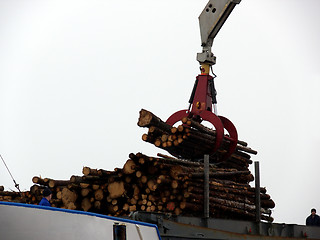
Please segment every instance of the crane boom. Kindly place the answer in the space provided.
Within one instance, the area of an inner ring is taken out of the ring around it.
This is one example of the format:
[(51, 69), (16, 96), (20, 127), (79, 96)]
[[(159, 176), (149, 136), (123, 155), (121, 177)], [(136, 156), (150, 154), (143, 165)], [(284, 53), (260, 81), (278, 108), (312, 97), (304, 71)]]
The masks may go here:
[(210, 0), (205, 7), (199, 17), (200, 32), (201, 38), (201, 46), (203, 47), (202, 52), (197, 54), (197, 59), (201, 65), (204, 64), (214, 65), (216, 61), (216, 58), (211, 51), (212, 44), (214, 39), (228, 17), (236, 5), (236, 4), (240, 4), (241, 0)]

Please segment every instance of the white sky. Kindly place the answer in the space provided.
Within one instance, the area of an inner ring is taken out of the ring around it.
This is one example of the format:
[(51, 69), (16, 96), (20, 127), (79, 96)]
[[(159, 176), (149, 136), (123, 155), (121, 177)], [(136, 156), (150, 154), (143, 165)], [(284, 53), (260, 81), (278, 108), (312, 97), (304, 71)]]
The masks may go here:
[[(140, 152), (155, 156), (160, 150), (141, 140), (141, 135), (147, 131), (136, 126), (140, 109), (144, 108), (153, 112), (164, 120), (177, 110), (186, 109), (195, 78), (199, 71), (196, 53), (201, 51), (198, 17), (207, 2), (206, 0), (119, 1), (97, 0), (58, 1), (38, 0), (20, 1), (0, 0), (0, 151), (13, 175), (22, 190), (29, 190), (33, 175), (58, 179), (69, 179), (71, 175), (81, 175), (82, 167), (87, 166), (111, 170), (116, 167), (122, 167), (131, 152)], [(320, 118), (319, 104), (320, 100), (320, 61), (319, 46), (320, 0), (243, 0), (235, 9), (217, 36), (213, 48), (218, 61), (213, 70), (218, 77), (215, 82), (218, 93), (218, 113), (229, 118), (238, 129), (239, 138), (259, 153), (251, 159), (260, 162), (261, 185), (266, 187), (276, 205), (272, 216), (279, 222), (303, 224), (312, 207), (320, 210), (319, 174)], [(0, 185), (4, 185), (7, 190), (15, 190), (14, 185), (4, 165), (0, 162)]]

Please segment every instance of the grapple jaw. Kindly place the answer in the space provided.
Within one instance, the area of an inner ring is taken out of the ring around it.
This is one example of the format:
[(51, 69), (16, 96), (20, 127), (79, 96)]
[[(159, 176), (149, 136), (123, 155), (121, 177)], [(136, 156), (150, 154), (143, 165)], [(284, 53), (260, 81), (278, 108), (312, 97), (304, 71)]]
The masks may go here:
[[(227, 160), (232, 154), (235, 150), (237, 145), (238, 140), (238, 136), (236, 128), (230, 120), (222, 116), (219, 116), (212, 112), (212, 104), (216, 104), (216, 92), (214, 86), (213, 77), (208, 74), (202, 74), (197, 76), (195, 84), (189, 101), (191, 110), (182, 110), (178, 111), (173, 114), (167, 119), (166, 123), (172, 126), (176, 123), (180, 121), (184, 118), (189, 118), (200, 123), (204, 121), (208, 122), (212, 124), (215, 130), (215, 141), (210, 152), (203, 153), (205, 154), (213, 154), (217, 152), (222, 145), (222, 144), (227, 143), (228, 145), (227, 151), (223, 153), (221, 161)], [(225, 129), (228, 133), (228, 135), (225, 135)]]
[[(232, 122), (228, 119), (222, 116), (218, 116), (210, 111), (202, 111), (199, 115), (195, 115), (188, 110), (180, 110), (171, 115), (167, 120), (166, 123), (172, 126), (184, 118), (189, 118), (194, 120), (200, 123), (204, 121), (211, 123), (213, 125), (215, 132), (215, 141), (210, 152), (205, 153), (208, 154), (215, 154), (224, 142), (228, 142), (228, 147), (227, 151), (223, 155), (221, 161), (227, 160), (235, 150), (237, 145), (238, 137), (237, 131), (235, 127)], [(225, 135), (225, 129), (229, 134), (229, 136)]]

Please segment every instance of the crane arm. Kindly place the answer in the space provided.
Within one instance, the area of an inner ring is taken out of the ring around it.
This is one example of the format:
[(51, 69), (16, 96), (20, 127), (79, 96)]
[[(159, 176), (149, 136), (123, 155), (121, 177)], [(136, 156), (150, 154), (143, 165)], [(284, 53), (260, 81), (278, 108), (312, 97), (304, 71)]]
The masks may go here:
[(211, 50), (212, 45), (215, 37), (232, 11), (237, 3), (238, 5), (242, 0), (209, 0), (206, 6), (203, 10), (199, 17), (199, 21), (201, 38), (201, 46), (203, 47), (202, 52), (197, 54), (197, 59), (201, 65), (206, 64), (210, 66), (215, 64), (216, 59)]

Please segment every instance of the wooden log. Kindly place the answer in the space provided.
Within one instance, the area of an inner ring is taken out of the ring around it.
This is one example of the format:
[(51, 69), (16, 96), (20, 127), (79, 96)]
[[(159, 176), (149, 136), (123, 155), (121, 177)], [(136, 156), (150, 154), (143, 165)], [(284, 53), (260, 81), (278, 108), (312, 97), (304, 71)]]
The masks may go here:
[(140, 182), (143, 184), (147, 183), (148, 179), (146, 175), (144, 175), (140, 177)]
[(151, 180), (148, 180), (147, 184), (148, 188), (152, 191), (155, 191), (157, 188), (157, 184), (155, 183), (153, 179), (149, 179)]
[(129, 206), (131, 206), (127, 203), (125, 203), (122, 208), (124, 211), (128, 211), (129, 210)]
[(174, 189), (178, 188), (179, 184), (177, 180), (172, 180), (171, 185), (172, 189)]
[(132, 212), (136, 211), (137, 210), (137, 206), (135, 205), (133, 205), (129, 207), (129, 211)]
[(142, 172), (140, 171), (136, 171), (136, 176), (137, 178), (141, 178), (142, 174)]
[(150, 206), (150, 211), (153, 212), (156, 210), (156, 206), (155, 205), (151, 205), (153, 206)]
[(52, 207), (54, 207), (58, 208), (62, 205), (62, 201), (59, 199), (51, 199), (50, 202)]
[(135, 172), (137, 167), (135, 163), (132, 159), (128, 159), (130, 160), (127, 160), (123, 167), (123, 173), (126, 174), (131, 174)]
[(161, 140), (163, 143), (167, 141), (169, 136), (168, 134), (162, 134), (161, 139)]
[(140, 191), (140, 188), (135, 184), (133, 185), (132, 186), (133, 192), (132, 196), (134, 197), (139, 195)]
[(88, 196), (91, 191), (92, 190), (88, 188), (85, 188), (81, 189), (81, 196), (84, 197)]
[[(203, 133), (205, 133), (211, 135), (216, 135), (216, 131), (205, 126), (197, 122), (192, 119), (187, 118), (183, 118), (182, 121), (184, 123), (198, 130)], [(237, 143), (245, 147), (248, 145), (246, 142), (240, 140), (239, 139)]]
[(158, 137), (164, 134), (169, 133), (167, 131), (163, 130), (158, 127), (154, 126), (150, 126), (148, 130), (148, 135), (152, 137)]
[(172, 181), (172, 179), (165, 175), (159, 175), (156, 181), (158, 185), (163, 184), (170, 184)]
[[(254, 196), (254, 193), (243, 189), (236, 189), (228, 187), (216, 186), (215, 186), (211, 184), (209, 186), (210, 191), (218, 191), (232, 193), (236, 194), (240, 194), (250, 196)], [(200, 185), (200, 186), (193, 183), (190, 183), (189, 188), (188, 186), (188, 191), (191, 192), (198, 194), (202, 194), (203, 192), (203, 185)]]
[(108, 212), (114, 215), (116, 214), (119, 209), (119, 206), (115, 205), (107, 205)]
[(31, 186), (30, 189), (30, 193), (34, 195), (40, 195), (42, 190), (44, 187), (43, 187), (35, 184)]
[(115, 174), (113, 173), (115, 172), (106, 170), (102, 169), (99, 169), (98, 171), (98, 175), (101, 176), (107, 176)]
[(130, 153), (128, 157), (134, 161), (136, 162), (139, 158), (137, 155), (139, 155), (139, 153), (135, 154), (134, 153)]
[(151, 165), (147, 167), (147, 173), (151, 175), (156, 175), (156, 174), (158, 170), (159, 169), (155, 166)]
[[(229, 208), (237, 209), (253, 213), (254, 215), (256, 209), (255, 205), (252, 205), (239, 202), (230, 200), (226, 200), (218, 198), (213, 198), (215, 197), (211, 198), (210, 197), (210, 202), (216, 203), (222, 206), (231, 207)], [(260, 209), (266, 214), (270, 214), (271, 212), (272, 211), (267, 211), (264, 209)]]
[(56, 198), (60, 200), (62, 199), (62, 191), (58, 191), (56, 194)]
[(0, 196), (6, 196), (15, 197), (19, 197), (20, 195), (20, 193), (19, 192), (9, 191), (0, 191)]
[[(253, 220), (254, 220), (255, 216), (254, 212), (254, 205), (253, 207), (251, 206), (253, 209), (251, 212), (246, 209), (242, 208), (233, 207), (232, 204), (228, 204), (232, 206), (225, 205), (224, 206), (225, 202), (215, 201), (214, 203), (210, 202), (210, 212), (214, 214), (214, 217), (217, 213), (217, 208), (220, 212), (222, 210), (226, 212), (228, 212), (232, 214), (233, 218), (235, 217), (235, 214), (239, 214), (238, 215), (237, 219), (243, 219), (247, 218)], [(196, 209), (199, 213), (199, 211), (201, 212), (203, 208), (203, 207), (202, 203), (198, 202), (191, 203), (189, 202), (184, 202), (180, 203), (180, 209), (191, 210), (192, 212)], [(262, 215), (263, 220), (273, 221), (273, 219), (268, 217), (269, 216)], [(234, 205), (238, 206), (237, 204)]]
[(62, 193), (62, 200), (63, 204), (68, 208), (66, 209), (72, 209), (75, 207), (71, 204), (68, 203), (75, 203), (78, 197), (77, 193), (68, 189), (69, 188), (63, 188)]
[(236, 150), (239, 150), (249, 153), (256, 155), (257, 153), (257, 151), (252, 149), (251, 148), (239, 145), (237, 145)]
[(203, 133), (204, 133), (211, 135), (215, 135), (214, 136), (216, 135), (216, 131), (207, 127), (192, 119), (187, 119), (183, 118), (182, 121), (184, 123), (191, 127), (192, 127)]
[(101, 210), (102, 209), (102, 205), (101, 201), (96, 200), (95, 202), (94, 200), (93, 207), (97, 210)]
[(266, 208), (274, 208), (275, 206), (275, 204), (273, 200), (271, 199), (261, 199), (261, 207)]
[(48, 183), (48, 185), (50, 188), (54, 188), (60, 186), (66, 186), (72, 182), (69, 180), (58, 180), (50, 179)]
[(66, 209), (75, 210), (77, 209), (77, 205), (73, 202), (69, 202), (65, 204), (64, 205)]
[(130, 176), (126, 176), (125, 178), (125, 182), (128, 183), (129, 183), (133, 180), (132, 179)]
[(91, 185), (92, 189), (93, 191), (94, 189), (94, 191), (99, 189), (100, 187), (100, 185), (98, 184), (93, 184)]
[(155, 137), (153, 136), (151, 136), (147, 134), (143, 134), (141, 138), (143, 141), (148, 142), (153, 144), (155, 141)]
[(203, 210), (203, 205), (197, 204), (195, 204), (190, 202), (182, 201), (184, 202), (180, 202), (180, 209), (184, 210), (185, 209), (191, 210), (194, 211), (199, 212)]
[(133, 198), (130, 199), (130, 204), (133, 205), (137, 204), (138, 200), (137, 202), (137, 199)]
[[(228, 203), (233, 203), (239, 207), (236, 208), (239, 208), (244, 209), (245, 207), (249, 208), (246, 210), (255, 210), (255, 198), (242, 195), (238, 195), (234, 194), (217, 192), (210, 192), (210, 196), (213, 198), (209, 200), (214, 202), (221, 201), (217, 203), (224, 204), (221, 202), (225, 201)], [(187, 199), (184, 201), (191, 201), (192, 199), (195, 200), (203, 201), (203, 195), (188, 193), (183, 196)], [(269, 200), (264, 200), (264, 203), (260, 205), (262, 206), (261, 212), (267, 214), (271, 214), (271, 210), (266, 209), (264, 208), (268, 208), (268, 204), (272, 208), (273, 208), (272, 203), (272, 199), (269, 203)]]
[(159, 162), (172, 163), (178, 164), (191, 167), (203, 167), (203, 163), (197, 162), (192, 162), (189, 160), (183, 159), (179, 159), (172, 157), (159, 153), (156, 155), (162, 158), (156, 158), (155, 160)]
[(161, 145), (162, 143), (160, 138), (156, 138), (154, 142), (154, 145), (157, 147), (163, 146)]
[(138, 162), (140, 165), (144, 165), (146, 161), (143, 157), (140, 157), (138, 161)]
[(239, 156), (239, 152), (234, 152), (228, 160), (229, 161), (231, 161), (237, 163), (241, 163), (241, 165), (247, 166), (248, 164), (252, 164), (252, 160), (251, 160), (248, 158), (244, 157), (240, 155)]
[(144, 109), (141, 109), (139, 113), (140, 114), (138, 122), (138, 126), (143, 127), (147, 127), (154, 126), (158, 127), (163, 130), (168, 132), (171, 130), (171, 126), (162, 121), (161, 119), (156, 116), (152, 113)]
[[(209, 177), (213, 178), (216, 177), (232, 177), (242, 175), (249, 175), (250, 173), (250, 171), (232, 171), (230, 172), (213, 172), (209, 173)], [(203, 178), (204, 174), (205, 173), (198, 172), (196, 173), (190, 173), (192, 178)]]
[(46, 181), (40, 177), (36, 176), (35, 175), (32, 179), (32, 182), (40, 185), (47, 186), (48, 186), (48, 181)]
[(83, 198), (81, 202), (81, 206), (82, 210), (87, 212), (88, 211), (91, 209), (92, 205), (89, 199), (87, 198)]
[(121, 181), (117, 181), (115, 182), (114, 182), (108, 185), (109, 197), (113, 199), (116, 198), (120, 197), (121, 196), (125, 193), (124, 183)]
[(85, 182), (82, 178), (81, 176), (72, 175), (70, 178), (70, 182), (73, 183), (78, 183)]
[(81, 182), (83, 183), (79, 183), (79, 185), (82, 189), (89, 188), (90, 187), (90, 183), (85, 183)]
[(102, 189), (98, 189), (94, 192), (94, 196), (95, 200), (100, 201), (104, 198), (104, 193)]
[(94, 175), (86, 175), (82, 176), (83, 182), (87, 183), (98, 182), (104, 182), (110, 179), (111, 179), (111, 177), (115, 178), (119, 178), (118, 175), (119, 174), (115, 174), (110, 177), (105, 177)]
[(91, 175), (98, 176), (99, 174), (98, 175), (98, 171), (97, 169), (93, 169), (89, 167), (85, 167), (87, 166), (83, 167), (82, 173), (86, 176)]

